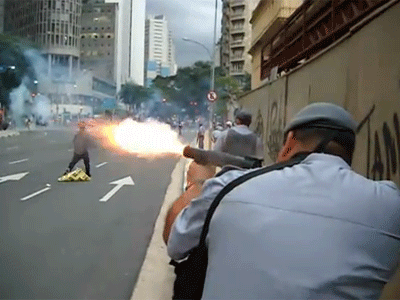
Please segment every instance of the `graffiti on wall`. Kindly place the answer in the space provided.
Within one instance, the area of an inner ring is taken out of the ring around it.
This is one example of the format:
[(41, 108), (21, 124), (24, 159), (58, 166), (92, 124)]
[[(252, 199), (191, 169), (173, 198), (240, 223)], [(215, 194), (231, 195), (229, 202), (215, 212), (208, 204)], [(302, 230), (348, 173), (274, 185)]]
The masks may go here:
[(366, 170), (366, 177), (375, 180), (390, 180), (394, 177), (400, 175), (400, 125), (398, 113), (394, 112), (391, 119), (383, 122), (381, 127), (372, 132), (371, 127), (371, 119), (375, 110), (375, 105), (374, 105), (364, 119), (360, 123), (357, 129), (358, 134), (362, 128), (367, 127), (367, 142), (366, 163), (367, 161)]
[(269, 109), (269, 127), (267, 130), (267, 136), (266, 145), (268, 148), (268, 153), (272, 160), (276, 160), (279, 151), (282, 145), (283, 135), (283, 121), (281, 117), (280, 111), (280, 107), (278, 101), (272, 99)]
[(254, 132), (258, 135), (263, 142), (264, 140), (264, 121), (263, 116), (261, 110), (262, 109), (259, 109), (257, 115), (255, 122), (255, 128)]

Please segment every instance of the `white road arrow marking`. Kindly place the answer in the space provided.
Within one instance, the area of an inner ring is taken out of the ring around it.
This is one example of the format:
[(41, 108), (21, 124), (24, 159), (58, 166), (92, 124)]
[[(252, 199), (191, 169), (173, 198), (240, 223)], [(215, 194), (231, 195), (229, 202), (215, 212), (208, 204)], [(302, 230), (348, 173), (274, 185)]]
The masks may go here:
[(51, 189), (52, 188), (47, 185), (49, 187), (47, 187), (32, 194), (20, 199), (21, 201), (25, 201), (30, 199), (34, 197)]
[(24, 177), (28, 174), (30, 173), (28, 172), (23, 172), (25, 173), (20, 173), (6, 176), (2, 177), (0, 177), (0, 183), (1, 183), (12, 180), (13, 181), (18, 181)]
[(131, 177), (129, 176), (126, 177), (121, 179), (110, 183), (116, 185), (114, 188), (103, 197), (100, 200), (100, 202), (106, 202), (120, 189), (125, 185), (134, 185), (134, 183)]
[(99, 164), (95, 167), (98, 168), (99, 168), (107, 164), (108, 164), (108, 162), (104, 162)]
[(7, 149), (8, 151), (12, 150), (16, 150), (19, 149), (19, 146), (14, 146), (12, 147), (8, 147)]
[(8, 163), (11, 165), (21, 163), (29, 160), (27, 159), (23, 159), (21, 160), (10, 162)]

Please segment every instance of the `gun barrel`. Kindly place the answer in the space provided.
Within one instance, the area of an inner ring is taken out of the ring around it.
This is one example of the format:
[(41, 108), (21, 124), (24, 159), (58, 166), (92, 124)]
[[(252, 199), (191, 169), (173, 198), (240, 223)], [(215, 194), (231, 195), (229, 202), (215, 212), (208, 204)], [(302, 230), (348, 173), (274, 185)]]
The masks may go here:
[(183, 154), (185, 157), (194, 159), (198, 163), (204, 165), (212, 165), (222, 167), (226, 165), (232, 165), (243, 168), (254, 168), (255, 162), (247, 159), (222, 152), (193, 148), (187, 145), (184, 149)]

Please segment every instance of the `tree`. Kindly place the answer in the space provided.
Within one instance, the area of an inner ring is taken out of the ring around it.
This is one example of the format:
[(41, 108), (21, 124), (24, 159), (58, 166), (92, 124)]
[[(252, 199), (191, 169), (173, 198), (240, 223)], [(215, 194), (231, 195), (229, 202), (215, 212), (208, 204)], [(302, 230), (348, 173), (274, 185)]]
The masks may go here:
[(150, 89), (136, 84), (132, 82), (128, 82), (122, 86), (120, 91), (119, 94), (120, 98), (122, 98), (124, 103), (130, 106), (130, 109), (139, 105), (143, 102), (147, 100), (151, 97), (152, 93)]
[(236, 106), (238, 97), (242, 92), (242, 87), (240, 83), (234, 78), (230, 76), (226, 75), (225, 76), (217, 77), (215, 85), (217, 93), (218, 93), (219, 97), (216, 103), (216, 109), (215, 113), (222, 116), (226, 117), (227, 111), (227, 105)]
[[(208, 102), (206, 99), (207, 94), (210, 90), (211, 63), (207, 62), (199, 61), (192, 66), (179, 68), (175, 76), (167, 77), (158, 76), (153, 82), (153, 88), (160, 93), (160, 96), (175, 104), (181, 108), (185, 109), (186, 113), (193, 117), (200, 114), (204, 115), (208, 115)], [(216, 103), (216, 113), (222, 116), (226, 116), (226, 105), (234, 102), (243, 91), (243, 86), (234, 78), (226, 74), (220, 66), (215, 69), (215, 89), (218, 95), (218, 99)]]
[(0, 73), (0, 104), (8, 109), (9, 103), (9, 92), (20, 85), (24, 76), (28, 75), (33, 80), (35, 76), (33, 69), (29, 61), (24, 55), (24, 51), (33, 46), (29, 42), (13, 37), (5, 35), (0, 35), (0, 65), (2, 69)]

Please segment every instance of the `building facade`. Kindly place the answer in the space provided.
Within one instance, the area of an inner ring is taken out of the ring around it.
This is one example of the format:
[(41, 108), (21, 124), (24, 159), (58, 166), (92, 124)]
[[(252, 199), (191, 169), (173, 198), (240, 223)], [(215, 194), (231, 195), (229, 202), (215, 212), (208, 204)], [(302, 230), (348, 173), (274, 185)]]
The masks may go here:
[(115, 9), (115, 33), (116, 40), (114, 52), (115, 54), (114, 69), (116, 85), (118, 90), (120, 89), (121, 85), (129, 81), (133, 82), (139, 85), (144, 85), (144, 45), (145, 7), (146, 3), (145, 0), (102, 0), (106, 3), (111, 4), (116, 4)]
[(303, 0), (277, 0), (273, 1), (269, 0), (261, 0), (253, 12), (250, 22), (252, 26), (252, 37), (251, 46), (249, 52), (253, 56), (252, 65), (252, 89), (254, 89), (271, 79), (276, 79), (269, 76), (261, 76), (261, 66), (262, 60), (268, 60), (269, 55), (268, 51), (264, 51), (264, 58), (262, 58), (262, 52), (265, 47), (278, 32), (284, 23), (303, 2)]
[(81, 20), (82, 0), (5, 0), (5, 4), (4, 8), (6, 12), (4, 20), (4, 32), (8, 34), (14, 35), (29, 39), (36, 44), (42, 49), (42, 53), (48, 62), (48, 72), (49, 76), (56, 80), (67, 80), (73, 78), (75, 73), (79, 70), (80, 61), (79, 59)]
[(175, 49), (172, 38), (172, 34), (168, 29), (168, 23), (163, 15), (158, 15), (154, 16), (150, 16), (146, 19), (145, 28), (145, 76), (146, 86), (150, 86), (152, 81), (159, 75), (164, 77), (174, 75), (176, 74), (177, 68), (175, 60)]
[[(73, 114), (78, 110), (85, 114), (91, 114), (96, 107), (100, 105), (105, 98), (116, 96), (115, 85), (103, 79), (97, 78), (96, 70), (81, 70), (80, 52), (81, 46), (81, 41), (87, 41), (86, 35), (91, 34), (91, 40), (95, 41), (94, 35), (97, 32), (91, 32), (85, 27), (85, 38), (82, 38), (81, 28), (82, 20), (82, 2), (86, 4), (90, 1), (84, 0), (5, 0), (5, 10), (4, 29), (5, 33), (27, 39), (37, 45), (40, 50), (31, 50), (24, 53), (35, 69), (37, 89), (37, 94), (30, 95), (32, 102), (44, 97), (48, 99), (54, 109), (52, 113), (56, 119), (65, 114)], [(98, 44), (98, 50), (94, 46), (88, 47), (91, 51), (99, 51), (101, 47)], [(109, 87), (106, 93), (104, 86)], [(92, 13), (92, 20), (96, 17)]]
[(105, 3), (105, 1), (93, 0), (83, 3), (82, 12), (81, 41), (80, 57), (82, 69), (86, 69), (91, 71), (95, 77), (104, 79), (114, 83), (116, 82), (116, 16), (118, 8), (116, 3)]
[(221, 65), (227, 74), (236, 78), (240, 81), (243, 79), (246, 73), (251, 73), (251, 57), (248, 53), (251, 45), (251, 26), (250, 21), (252, 12), (260, 0), (223, 0), (223, 8), (221, 30), (221, 40), (220, 59)]
[(4, 7), (5, 3), (4, 1), (6, 0), (0, 0), (0, 33), (1, 35), (4, 31)]

